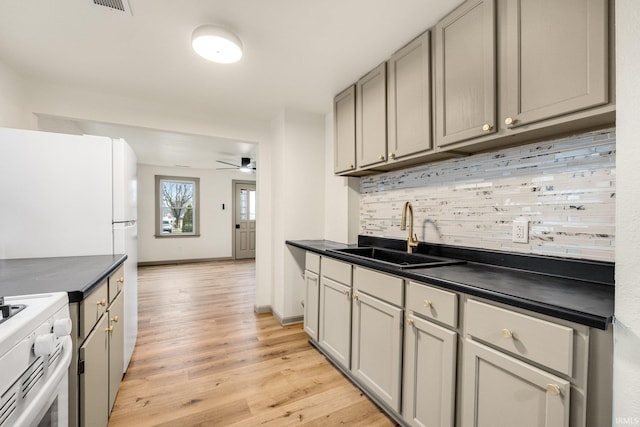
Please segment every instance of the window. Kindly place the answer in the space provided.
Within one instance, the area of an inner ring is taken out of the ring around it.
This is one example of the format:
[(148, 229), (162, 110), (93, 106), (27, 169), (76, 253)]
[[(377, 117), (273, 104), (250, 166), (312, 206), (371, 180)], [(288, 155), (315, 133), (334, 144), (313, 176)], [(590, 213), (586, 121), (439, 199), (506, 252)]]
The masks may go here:
[(156, 237), (176, 237), (199, 236), (199, 178), (163, 176), (155, 175), (156, 199)]
[(240, 201), (239, 199), (240, 219), (243, 221), (250, 220), (254, 221), (256, 218), (255, 203), (255, 197), (256, 191), (254, 190), (240, 189)]

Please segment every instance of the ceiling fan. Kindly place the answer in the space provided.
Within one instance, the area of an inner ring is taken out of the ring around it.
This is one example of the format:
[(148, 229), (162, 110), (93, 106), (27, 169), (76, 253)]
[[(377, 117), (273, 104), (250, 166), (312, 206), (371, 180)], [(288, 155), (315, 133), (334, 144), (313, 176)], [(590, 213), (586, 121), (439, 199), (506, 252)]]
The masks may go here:
[(235, 164), (223, 161), (218, 160), (216, 162), (231, 166), (233, 167), (223, 167), (217, 168), (217, 170), (232, 169), (236, 169), (243, 172), (250, 172), (254, 173), (257, 169), (256, 162), (254, 161), (252, 162), (250, 158), (246, 157), (242, 157), (241, 160), (240, 165)]

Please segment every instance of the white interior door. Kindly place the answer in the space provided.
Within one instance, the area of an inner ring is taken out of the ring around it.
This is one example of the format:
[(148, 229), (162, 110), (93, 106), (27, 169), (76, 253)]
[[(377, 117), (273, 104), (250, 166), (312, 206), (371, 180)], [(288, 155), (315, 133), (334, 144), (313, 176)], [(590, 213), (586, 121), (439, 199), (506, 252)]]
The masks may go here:
[(256, 189), (255, 184), (235, 183), (235, 220), (234, 224), (235, 230), (235, 247), (234, 254), (236, 259), (251, 258), (255, 258), (256, 226)]

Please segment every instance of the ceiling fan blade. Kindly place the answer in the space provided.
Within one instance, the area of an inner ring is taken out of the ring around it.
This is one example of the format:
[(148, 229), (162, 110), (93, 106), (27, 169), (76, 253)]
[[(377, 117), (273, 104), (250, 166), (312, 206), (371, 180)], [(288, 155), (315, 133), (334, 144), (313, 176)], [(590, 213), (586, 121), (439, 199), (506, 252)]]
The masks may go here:
[(228, 165), (233, 166), (236, 168), (238, 168), (241, 166), (239, 165), (233, 164), (228, 162), (216, 160), (216, 162), (217, 162)]

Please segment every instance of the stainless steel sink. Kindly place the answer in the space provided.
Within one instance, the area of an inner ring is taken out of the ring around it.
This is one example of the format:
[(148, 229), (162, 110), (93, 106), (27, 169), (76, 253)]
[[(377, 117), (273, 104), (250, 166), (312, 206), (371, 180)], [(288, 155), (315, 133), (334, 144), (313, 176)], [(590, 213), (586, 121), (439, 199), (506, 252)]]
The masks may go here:
[(401, 251), (389, 249), (373, 247), (358, 247), (356, 248), (332, 249), (329, 251), (346, 254), (356, 257), (371, 260), (390, 265), (403, 269), (418, 268), (425, 268), (465, 263), (465, 261), (451, 259), (432, 256), (419, 254), (412, 254)]

